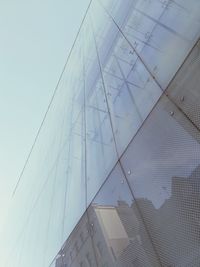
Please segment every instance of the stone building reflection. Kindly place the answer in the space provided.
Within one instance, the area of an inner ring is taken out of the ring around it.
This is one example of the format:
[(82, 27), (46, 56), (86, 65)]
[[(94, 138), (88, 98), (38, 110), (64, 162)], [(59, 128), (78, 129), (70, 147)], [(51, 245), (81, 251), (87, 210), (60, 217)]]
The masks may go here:
[[(113, 267), (150, 266), (155, 267), (157, 263), (156, 257), (160, 257), (160, 263), (164, 266), (197, 266), (200, 261), (200, 166), (198, 166), (189, 177), (172, 177), (172, 182), (171, 195), (159, 209), (156, 209), (150, 200), (143, 198), (138, 199), (130, 205), (125, 201), (120, 199), (117, 201), (117, 205), (101, 205), (101, 203), (93, 203), (89, 208), (88, 213), (90, 225), (87, 220), (87, 216), (83, 217), (57, 257), (55, 264), (56, 267), (66, 267), (70, 266), (77, 267), (95, 267), (97, 262), (99, 267)], [(151, 241), (157, 254), (151, 253)], [(145, 235), (147, 228), (150, 238)], [(140, 211), (138, 213), (138, 206)], [(141, 220), (141, 213), (143, 218)]]

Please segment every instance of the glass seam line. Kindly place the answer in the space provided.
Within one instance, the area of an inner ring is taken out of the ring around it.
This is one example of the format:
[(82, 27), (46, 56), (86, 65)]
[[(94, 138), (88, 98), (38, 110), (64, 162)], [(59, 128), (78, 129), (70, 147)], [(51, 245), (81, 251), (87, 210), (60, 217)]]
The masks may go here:
[(17, 181), (12, 194), (12, 198), (13, 198), (17, 190), (22, 178), (24, 172), (31, 155), (33, 150), (35, 146), (41, 131), (42, 127), (43, 126), (46, 119), (48, 113), (52, 104), (56, 94), (59, 88), (59, 85), (62, 78), (65, 70), (70, 58), (74, 47), (77, 39), (82, 28), (82, 26), (84, 22), (89, 9), (93, 0), (90, 0), (89, 4), (87, 8), (83, 18), (81, 22), (81, 24), (79, 28), (72, 46), (68, 55), (67, 59), (60, 76), (54, 91), (48, 106), (43, 119), (40, 126), (38, 130), (35, 138), (24, 164), (23, 168)]
[[(184, 112), (184, 111), (181, 110), (181, 112), (185, 114), (188, 119), (190, 120)], [(173, 102), (173, 100), (171, 100), (170, 96), (169, 98), (177, 107), (176, 103)], [(181, 108), (179, 107), (178, 107), (179, 109)], [(168, 96), (167, 93), (166, 95)], [(187, 58), (187, 57), (186, 56), (186, 58)], [(175, 75), (176, 75), (176, 74), (175, 73)], [(173, 79), (172, 78), (172, 80), (173, 80)], [(199, 130), (199, 129), (198, 128), (198, 130)]]
[[(156, 107), (157, 105), (160, 101), (163, 96), (166, 96), (179, 110), (183, 115), (185, 117), (196, 127), (199, 132), (199, 129), (194, 124), (186, 115), (182, 110), (181, 108), (177, 106), (177, 104), (172, 101), (170, 97), (166, 93), (162, 91), (162, 93), (161, 95), (155, 103), (154, 105), (145, 119), (142, 124), (138, 129), (137, 131), (131, 139), (124, 150), (121, 154), (118, 160), (114, 165), (111, 170), (108, 174), (105, 180), (102, 184), (101, 186), (95, 195), (92, 199), (90, 203), (91, 204), (105, 183), (108, 179), (110, 175), (118, 163), (119, 159), (120, 161), (121, 159), (126, 152), (129, 146), (132, 142), (138, 133), (146, 122), (146, 121), (150, 116), (153, 111)], [(167, 86), (166, 90), (168, 88)]]
[(84, 94), (84, 109), (83, 107), (84, 113), (84, 127), (85, 133), (84, 131), (85, 147), (85, 209), (83, 214), (77, 223), (78, 224), (84, 214), (86, 215), (87, 225), (88, 223), (88, 228), (89, 232), (88, 232), (92, 247), (96, 265), (98, 267), (98, 263), (96, 254), (95, 249), (94, 242), (91, 234), (90, 227), (90, 223), (89, 216), (87, 210), (87, 127), (86, 129), (87, 125), (86, 108), (86, 88), (85, 71), (85, 52), (84, 54), (85, 45), (84, 38), (83, 41), (82, 55), (83, 67), (83, 76), (84, 88), (83, 86)]
[(153, 250), (154, 251), (158, 261), (160, 265), (160, 267), (162, 267), (163, 266), (159, 254), (151, 236), (150, 232), (144, 219), (143, 214), (137, 202), (137, 200), (133, 191), (131, 187), (125, 171), (121, 162), (121, 159), (119, 159), (119, 164), (120, 166), (127, 183), (128, 186), (131, 194), (132, 194), (133, 198), (135, 201), (136, 206), (142, 221), (144, 225), (144, 227), (146, 231), (150, 242), (151, 242)]
[[(187, 59), (188, 57), (191, 53), (194, 48), (200, 40), (200, 38), (198, 37), (195, 42), (191, 49), (189, 51), (186, 55), (183, 61), (175, 72), (173, 76), (166, 86), (166, 88), (162, 88), (162, 87), (159, 83), (156, 78), (151, 72), (143, 62), (139, 55), (138, 55), (136, 51), (133, 47), (131, 43), (128, 39), (124, 34), (122, 30), (111, 15), (107, 10), (103, 4), (102, 5), (101, 0), (96, 0), (98, 1), (100, 6), (104, 9), (107, 14), (113, 21), (116, 26), (119, 30), (130, 45), (134, 50), (134, 51), (139, 58), (142, 62), (149, 73), (161, 89), (164, 93), (176, 76), (179, 70), (180, 70)], [(163, 15), (162, 13), (161, 17)], [(149, 41), (149, 38), (148, 39)]]
[(116, 55), (114, 53), (114, 57), (116, 61), (119, 68), (121, 74), (124, 80), (124, 84), (125, 84), (129, 95), (133, 104), (134, 105), (140, 120), (141, 123), (143, 119), (138, 107), (133, 95), (130, 88), (128, 83), (125, 77), (124, 72), (123, 72), (118, 59)]
[[(51, 172), (53, 171), (56, 166), (56, 165), (60, 159), (61, 155), (62, 155), (62, 151), (64, 148), (67, 143), (67, 141), (65, 141), (61, 150), (61, 151), (59, 151), (58, 155), (55, 161), (54, 162), (52, 167), (48, 173), (46, 178), (36, 199), (35, 200), (35, 201), (32, 206), (28, 215), (26, 221), (22, 230), (19, 234), (17, 238), (16, 243), (18, 243), (18, 241), (21, 237), (21, 236), (24, 232), (26, 227), (29, 222), (31, 215), (33, 211), (36, 207), (39, 200), (42, 194), (45, 189), (46, 184), (48, 183)], [(11, 251), (15, 250), (14, 249), (14, 245), (12, 250), (11, 248)], [(73, 127), (72, 128), (71, 126), (70, 131), (72, 131)], [(69, 149), (68, 151), (68, 155), (70, 153)]]
[[(67, 185), (69, 174), (69, 162), (68, 163), (68, 164), (66, 172), (65, 190), (64, 195), (64, 205), (63, 209), (62, 226), (62, 238), (64, 237), (64, 233), (65, 221), (66, 203), (67, 195)], [(69, 142), (67, 151), (68, 161), (69, 161), (69, 158), (71, 151), (71, 142), (70, 142), (72, 135), (72, 127), (70, 127), (69, 138)], [(75, 105), (71, 104), (71, 115), (73, 112), (74, 106)], [(70, 118), (70, 122), (72, 125), (72, 115)], [(77, 117), (77, 121), (78, 119), (79, 114)], [(73, 97), (74, 99), (74, 96)]]
[[(115, 139), (113, 132), (113, 128), (112, 125), (110, 112), (107, 98), (106, 94), (105, 83), (103, 76), (100, 60), (99, 56), (98, 51), (96, 40), (94, 32), (93, 23), (90, 15), (89, 18), (91, 23), (91, 27), (90, 28), (92, 32), (95, 49), (98, 63), (97, 61), (97, 63), (99, 66), (100, 74), (103, 86), (104, 94), (105, 94), (106, 104), (108, 111), (109, 120), (111, 125), (111, 127), (113, 138), (115, 145), (115, 149), (118, 159), (118, 154)], [(89, 233), (91, 237), (92, 245), (94, 252), (96, 263), (98, 267), (98, 264), (96, 252), (93, 238), (90, 231), (89, 232)], [(88, 218), (89, 228), (90, 230), (90, 222), (89, 218), (88, 209), (86, 209), (87, 218)], [(86, 206), (89, 207), (89, 206), (90, 205)]]
[(145, 68), (152, 78), (156, 83), (162, 91), (164, 90), (157, 79), (156, 78), (146, 64), (139, 54), (133, 46), (131, 42), (129, 40), (125, 35), (122, 30), (111, 15), (107, 10), (102, 4), (99, 0), (98, 1), (100, 5), (105, 11), (106, 13), (111, 19), (115, 25), (121, 33), (124, 38), (128, 43), (135, 53), (136, 55), (140, 60), (144, 66)]
[[(105, 96), (108, 110), (109, 117), (112, 130), (113, 138), (115, 145), (116, 150), (119, 164), (120, 164), (121, 168), (127, 183), (129, 185), (129, 189), (130, 189), (130, 185), (129, 184), (124, 170), (121, 165), (121, 163), (119, 157), (116, 140), (115, 138), (113, 125), (112, 123), (110, 111), (106, 94), (105, 83), (102, 71), (102, 69), (99, 55), (98, 50), (97, 44), (94, 32), (93, 23), (90, 15), (91, 27), (93, 32), (94, 42), (95, 44), (98, 61), (99, 66), (102, 78), (103, 85), (104, 89)], [(147, 233), (150, 241), (152, 244), (152, 246), (160, 264), (161, 267), (162, 265), (162, 264), (158, 253), (152, 239), (145, 222), (142, 214), (139, 208), (138, 209), (138, 210), (140, 214), (142, 220)], [(136, 201), (135, 197), (131, 189), (130, 192), (131, 192), (133, 197), (135, 200)], [(137, 203), (136, 205), (138, 206)]]
[[(47, 249), (49, 236), (50, 224), (52, 218), (52, 214), (53, 204), (55, 197), (55, 189), (56, 182), (58, 178), (58, 171), (59, 159), (56, 163), (55, 170), (55, 177), (53, 179), (52, 191), (51, 196), (50, 203), (49, 216), (47, 224), (46, 235), (44, 247), (44, 252), (43, 265), (45, 266), (46, 257), (47, 253)], [(59, 151), (61, 148), (62, 140), (64, 135), (63, 132), (64, 128), (65, 116), (63, 115), (61, 130), (59, 144)]]
[[(89, 205), (92, 203), (96, 196), (100, 191), (106, 182), (109, 178), (110, 175), (116, 166), (120, 161), (123, 155), (124, 155), (128, 148), (131, 143), (135, 137), (138, 133), (140, 129), (143, 125), (154, 109), (157, 105), (160, 100), (163, 96), (164, 95), (171, 101), (188, 120), (199, 130), (197, 127), (188, 117), (176, 103), (172, 100), (171, 99), (168, 95), (168, 94), (163, 92), (155, 104), (152, 109), (149, 113), (145, 120), (143, 122), (141, 126), (135, 134), (131, 139), (127, 146), (124, 150), (123, 152), (116, 163), (115, 163), (113, 167), (107, 176), (107, 177), (95, 195), (92, 199)], [(184, 63), (187, 59), (189, 55), (188, 55), (184, 61)], [(191, 53), (192, 49), (191, 50), (189, 54)], [(129, 186), (130, 187), (129, 183), (127, 183)], [(195, 43), (194, 47), (196, 45)], [(88, 209), (87, 207), (86, 211)], [(197, 42), (198, 43), (199, 39)], [(172, 79), (173, 80), (175, 77)], [(167, 89), (169, 86), (166, 88)], [(121, 167), (121, 164), (120, 165)]]
[[(99, 189), (93, 198), (90, 203), (91, 204), (97, 195), (98, 195), (102, 188), (105, 184), (109, 178), (110, 175), (114, 169), (117, 165), (117, 164), (121, 162), (121, 159), (123, 155), (124, 155), (128, 148), (131, 143), (135, 137), (138, 133), (140, 129), (151, 114), (153, 110), (154, 110), (161, 98), (165, 95), (179, 110), (183, 115), (184, 116), (190, 121), (191, 121), (182, 110), (180, 107), (178, 107), (176, 103), (174, 103), (168, 95), (167, 93), (163, 92), (155, 104), (152, 109), (149, 113), (145, 120), (143, 122), (141, 126), (136, 133), (131, 139), (127, 146), (124, 150), (117, 162), (116, 162), (111, 170), (108, 174), (106, 179), (104, 181)], [(171, 83), (175, 78), (177, 74), (177, 73), (182, 66), (185, 62), (191, 53), (193, 49), (199, 41), (199, 38), (198, 40), (190, 51), (188, 55), (186, 57), (184, 61), (179, 68), (170, 82), (166, 89), (167, 90)], [(196, 125), (192, 122), (191, 122), (198, 130), (199, 132), (199, 130)], [(125, 175), (126, 181), (127, 179)], [(128, 182), (129, 188), (130, 186)], [(86, 212), (88, 209), (87, 207)], [(121, 168), (121, 163), (120, 166)]]
[(106, 102), (106, 104), (108, 112), (109, 119), (111, 127), (112, 135), (113, 135), (113, 139), (115, 144), (115, 148), (117, 156), (118, 159), (119, 157), (118, 152), (117, 145), (114, 134), (114, 129), (112, 123), (111, 117), (110, 110), (107, 97), (106, 92), (107, 94), (106, 89), (106, 87), (103, 75), (102, 68), (99, 55), (98, 50), (97, 44), (94, 32), (93, 23), (91, 16), (90, 17), (91, 27), (94, 40), (94, 42), (96, 50), (97, 57), (100, 73), (101, 78), (103, 86), (104, 93)]
[(48, 106), (43, 119), (39, 128), (37, 132), (36, 136), (26, 159), (22, 170), (15, 186), (11, 197), (13, 198), (18, 188), (22, 178), (24, 172), (31, 155), (35, 146), (40, 133), (46, 119), (48, 113), (55, 97), (57, 92), (59, 88), (58, 87), (59, 85), (65, 70), (68, 63), (74, 47), (77, 39), (81, 30), (89, 9), (93, 0), (90, 0), (90, 1), (85, 13), (78, 31), (76, 35), (75, 39), (71, 48), (65, 64), (54, 91), (51, 99)]
[(87, 127), (86, 129), (87, 125), (86, 110), (86, 88), (85, 71), (85, 44), (83, 36), (82, 37), (83, 46), (82, 51), (83, 71), (83, 81), (84, 99), (83, 107), (84, 113), (84, 128), (85, 150), (85, 211), (87, 208)]

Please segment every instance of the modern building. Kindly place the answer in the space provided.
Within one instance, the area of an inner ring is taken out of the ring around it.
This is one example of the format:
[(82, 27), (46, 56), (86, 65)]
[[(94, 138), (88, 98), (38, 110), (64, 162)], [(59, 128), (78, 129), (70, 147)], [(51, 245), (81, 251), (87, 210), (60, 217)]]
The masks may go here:
[(88, 8), (53, 99), (31, 154), (14, 192), (13, 203), (5, 232), (5, 249), (8, 253), (4, 267), (158, 267), (200, 267), (200, 82), (200, 0), (92, 0)]

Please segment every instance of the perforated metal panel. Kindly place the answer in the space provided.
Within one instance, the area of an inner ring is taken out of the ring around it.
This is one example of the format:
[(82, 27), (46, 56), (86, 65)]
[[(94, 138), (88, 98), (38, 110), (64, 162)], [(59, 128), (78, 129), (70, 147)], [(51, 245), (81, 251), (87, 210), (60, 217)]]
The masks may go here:
[(191, 120), (200, 130), (200, 41), (195, 46), (191, 53), (186, 60), (167, 90), (167, 93), (169, 96)]
[[(5, 244), (8, 256), (8, 260), (4, 267), (47, 267), (59, 250), (59, 252), (50, 267), (155, 267), (159, 266), (200, 267), (200, 132), (200, 43), (196, 44), (192, 52), (188, 54), (200, 36), (200, 0), (94, 0), (91, 4), (79, 33), (36, 143), (14, 193), (12, 210), (7, 227), (7, 240)], [(180, 70), (175, 74), (187, 56), (187, 58)]]
[(130, 267), (134, 266), (139, 267), (155, 267), (160, 265), (151, 241), (139, 214), (135, 200), (134, 200), (119, 164), (117, 165), (110, 175), (108, 179), (99, 192), (88, 209), (89, 221), (90, 221), (92, 238), (96, 253), (99, 267), (107, 266), (112, 267)]
[(200, 230), (199, 226), (200, 216), (200, 155), (199, 132), (165, 95), (164, 95), (126, 151), (121, 160), (124, 169), (144, 221), (163, 266), (200, 266)]

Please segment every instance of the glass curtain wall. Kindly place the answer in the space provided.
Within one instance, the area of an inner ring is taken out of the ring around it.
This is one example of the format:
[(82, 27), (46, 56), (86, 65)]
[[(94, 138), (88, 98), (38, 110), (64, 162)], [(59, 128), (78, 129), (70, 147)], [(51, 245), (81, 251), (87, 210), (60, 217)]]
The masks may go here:
[(198, 89), (200, 69), (199, 61), (200, 11), (200, 2), (196, 0), (92, 0), (63, 73), (33, 150), (13, 196), (13, 202), (4, 232), (6, 257), (4, 267), (11, 267), (80, 267), (179, 266), (199, 266), (200, 262), (199, 246), (200, 242), (199, 214), (200, 200), (200, 160), (199, 105), (200, 93)]

